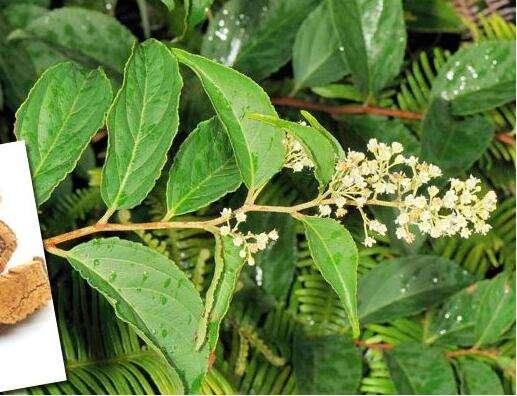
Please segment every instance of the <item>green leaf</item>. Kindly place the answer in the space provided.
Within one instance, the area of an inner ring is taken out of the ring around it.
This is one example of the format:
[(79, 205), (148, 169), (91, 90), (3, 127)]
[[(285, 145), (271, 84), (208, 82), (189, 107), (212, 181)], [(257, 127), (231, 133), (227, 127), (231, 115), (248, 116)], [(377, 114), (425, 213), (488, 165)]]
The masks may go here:
[(441, 301), (456, 291), (462, 288), (472, 281), (472, 277), (462, 270), (458, 265), (451, 261), (437, 256), (421, 256), (404, 257), (381, 263), (361, 278), (359, 284), (359, 317), (363, 323), (383, 322), (400, 317), (407, 316), (420, 312), (429, 306)]
[(358, 90), (352, 85), (344, 84), (328, 84), (328, 85), (316, 87), (312, 87), (311, 90), (316, 94), (320, 96), (325, 98), (336, 99), (342, 99), (360, 102), (362, 100), (362, 96)]
[(433, 313), (429, 319), (428, 332), (425, 342), (430, 343), (436, 342), (443, 344), (466, 346), (470, 346), (475, 344), (479, 346), (492, 344), (501, 340), (515, 323), (515, 291), (512, 276), (504, 273), (490, 280), (483, 280), (457, 293), (448, 299), (440, 310)]
[(309, 124), (312, 127), (318, 130), (326, 136), (331, 142), (334, 147), (334, 150), (337, 154), (339, 158), (343, 158), (345, 156), (345, 152), (342, 146), (336, 137), (329, 132), (311, 113), (305, 110), (300, 111), (301, 114)]
[(2, 12), (2, 14), (5, 18), (10, 28), (22, 28), (26, 26), (29, 22), (37, 18), (47, 14), (49, 11), (48, 9), (37, 5), (31, 4), (22, 4), (13, 4), (5, 8)]
[(108, 114), (107, 123), (109, 141), (106, 161), (103, 169), (101, 193), (110, 213), (118, 209), (129, 209), (141, 203), (153, 187), (166, 161), (166, 154), (178, 129), (178, 108), (182, 82), (177, 62), (165, 45), (155, 40), (151, 39), (136, 47), (125, 68), (124, 81)]
[(167, 186), (167, 213), (166, 218), (194, 211), (208, 205), (229, 192), (235, 191), (240, 185), (242, 180), (229, 140), (217, 117), (207, 121), (200, 123), (182, 144), (177, 153), (169, 175)]
[(237, 285), (237, 281), (244, 264), (244, 259), (240, 257), (239, 253), (242, 248), (234, 245), (232, 237), (216, 235), (215, 258), (215, 268), (212, 281), (206, 295), (205, 312), (203, 318), (196, 336), (198, 349), (206, 341), (210, 352), (215, 349), (219, 335), (219, 328), (222, 321), (228, 310)]
[(179, 49), (173, 49), (174, 54), (178, 57), (179, 61), (193, 70), (200, 80), (229, 136), (243, 179), (248, 188), (258, 188), (265, 184), (283, 165), (285, 150), (282, 143), (283, 134), (279, 129), (248, 118), (247, 114), (258, 113), (273, 116), (277, 115), (265, 92), (255, 83), (250, 79), (236, 71), (200, 56), (191, 54)]
[(189, 29), (194, 27), (205, 19), (208, 10), (214, 1), (215, 0), (189, 0), (190, 6), (189, 13), (187, 17), (187, 23)]
[(0, 14), (0, 81), (3, 91), (5, 103), (11, 110), (15, 111), (25, 99), (32, 85), (37, 78), (37, 73), (35, 68), (26, 49), (16, 43), (7, 42), (6, 37), (9, 33), (9, 27), (2, 14)]
[(443, 394), (448, 395), (457, 394), (456, 385), (452, 368), (445, 358), (442, 350), (434, 347), (428, 347), (412, 342), (398, 344), (393, 349), (386, 352), (385, 356), (390, 372), (391, 377), (399, 394)]
[(352, 329), (354, 338), (359, 335), (359, 324), (357, 312), (357, 280), (358, 252), (354, 241), (348, 230), (341, 225), (338, 221), (330, 218), (309, 217), (305, 216), (300, 219), (304, 225), (305, 232), (309, 245), (310, 252), (316, 266), (322, 274), (325, 279), (337, 293), (346, 310)]
[(403, 60), (406, 42), (406, 34), (401, 0), (326, 0), (330, 9), (331, 17), (330, 21), (336, 32), (343, 48), (342, 54), (350, 70), (357, 88), (365, 97), (376, 94), (398, 75)]
[(103, 71), (99, 70), (84, 72), (73, 63), (65, 62), (48, 69), (39, 79), (31, 90), (28, 97), (16, 114), (15, 131), (18, 139), (26, 141), (35, 189), (36, 200), (39, 206), (48, 199), (55, 188), (75, 167), (82, 153), (88, 144), (92, 136), (103, 124), (104, 117), (112, 98), (111, 86)]
[(329, 8), (326, 2), (322, 2), (317, 8), (312, 11), (299, 28), (293, 47), (293, 69), (295, 84), (294, 92), (302, 88), (327, 84), (338, 80), (348, 73), (348, 68), (343, 58), (339, 52), (343, 48), (340, 44), (338, 38), (333, 29), (333, 25), (329, 23)]
[(429, 344), (436, 343), (438, 344), (468, 346), (473, 345), (475, 341), (474, 328), (476, 306), (474, 306), (474, 299), (473, 292), (478, 288), (487, 286), (487, 282), (479, 282), (472, 286), (467, 288), (455, 294), (446, 300), (442, 308), (430, 313), (428, 329), (426, 333), (425, 342)]
[(115, 238), (94, 240), (81, 244), (62, 254), (88, 283), (106, 297), (115, 310), (117, 317), (130, 324), (153, 348), (162, 353), (168, 363), (174, 367), (182, 379), (187, 391), (195, 392), (200, 386), (207, 368), (208, 360), (208, 351), (195, 352), (194, 339), (202, 313), (203, 305), (200, 296), (184, 273), (170, 260), (155, 251), (136, 243)]
[(481, 395), (503, 395), (504, 391), (498, 376), (488, 364), (480, 361), (466, 358), (460, 358), (458, 361), (460, 378), (461, 382), (462, 394)]
[(121, 73), (124, 65), (136, 40), (130, 31), (115, 19), (102, 13), (81, 8), (69, 7), (63, 7), (52, 11), (32, 21), (22, 30), (17, 30), (10, 35), (11, 40), (23, 39), (40, 41), (59, 51), (67, 57), (88, 66), (102, 66), (110, 73)]
[(165, 4), (172, 13), (171, 24), (172, 31), (179, 37), (184, 37), (187, 32), (191, 31), (194, 27), (205, 19), (208, 10), (214, 0), (178, 0), (176, 3), (172, 0), (160, 0)]
[(169, 11), (173, 11), (175, 7), (175, 3), (174, 0), (160, 0), (168, 9)]
[(513, 275), (504, 273), (489, 281), (488, 285), (479, 296), (479, 305), (477, 309), (475, 322), (476, 346), (486, 345), (497, 342), (503, 334), (509, 330), (515, 323), (515, 311), (516, 307), (515, 286), (515, 280)]
[(255, 79), (259, 80), (265, 78), (288, 62), (291, 56), (291, 51), (298, 28), (318, 0), (229, 0), (219, 11), (212, 20), (204, 37), (201, 54), (207, 57), (218, 61), (228, 66), (232, 66)]
[[(59, 51), (55, 46), (48, 45), (44, 42), (35, 40), (13, 40), (12, 42), (27, 58), (23, 63), (33, 66), (38, 75), (48, 68), (60, 62), (70, 60), (68, 55)], [(50, 11), (45, 8), (29, 4), (14, 4), (3, 10), (3, 14), (11, 28), (23, 29), (31, 22), (48, 14)]]
[(332, 139), (329, 133), (323, 129), (319, 129), (302, 125), (298, 123), (280, 119), (278, 117), (253, 114), (250, 118), (284, 129), (293, 135), (295, 139), (301, 143), (305, 151), (315, 165), (315, 175), (319, 183), (321, 190), (325, 187), (331, 179), (335, 169), (335, 164), (340, 154), (335, 147)]
[(350, 339), (342, 335), (335, 335), (319, 337), (310, 337), (299, 331), (295, 333), (293, 349), (293, 366), (297, 387), (297, 391), (301, 394), (357, 394), (362, 376), (362, 362), (361, 353)]
[(424, 2), (420, 0), (404, 0), (404, 11), (408, 29), (414, 31), (430, 33), (437, 32), (460, 33), (464, 26), (461, 19), (455, 9), (454, 4), (446, 0), (428, 0)]
[(470, 346), (475, 343), (475, 334), (474, 330), (476, 322), (476, 312), (480, 302), (479, 295), (482, 294), (488, 285), (488, 281), (482, 281), (468, 287), (453, 295), (445, 301), (443, 305), (439, 310), (431, 311), (428, 323), (428, 328), (426, 332), (425, 342), (429, 344), (433, 343), (445, 345)]
[(473, 114), (496, 107), (505, 103), (515, 100), (516, 67), (515, 60), (515, 41), (501, 41), (486, 41), (463, 48), (455, 53), (440, 70), (439, 74), (434, 81), (431, 94), (433, 98), (440, 98), (451, 103), (452, 114), (459, 115)]
[(469, 168), (475, 161), (481, 157), (492, 141), (493, 133), (493, 125), (487, 118), (482, 115), (469, 116), (464, 119), (457, 119), (452, 116), (449, 104), (442, 99), (435, 99), (430, 106), (422, 125), (422, 135), (421, 139), (422, 151), (422, 158), (440, 167), (446, 177), (454, 176)]

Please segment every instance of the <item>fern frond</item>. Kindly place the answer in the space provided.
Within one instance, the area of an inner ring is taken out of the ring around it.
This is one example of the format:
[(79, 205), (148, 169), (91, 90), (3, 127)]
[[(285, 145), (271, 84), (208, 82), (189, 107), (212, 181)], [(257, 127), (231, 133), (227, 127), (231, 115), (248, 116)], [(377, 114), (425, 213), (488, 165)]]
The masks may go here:
[(240, 394), (293, 394), (295, 386), (291, 368), (287, 363), (290, 358), (292, 338), (296, 324), (292, 315), (287, 309), (280, 305), (275, 305), (265, 314), (266, 307), (256, 300), (241, 296), (236, 304), (232, 306), (230, 316), (227, 320), (231, 327), (229, 350), (229, 358), (222, 361), (217, 361), (218, 367), (231, 381)]
[(453, 0), (453, 4), (458, 13), (466, 23), (471, 22), (475, 22), (480, 16), (489, 16), (496, 13), (508, 20), (514, 19), (515, 7), (510, 0)]
[(395, 344), (407, 341), (415, 341), (420, 342), (423, 334), (422, 324), (412, 319), (404, 318), (399, 318), (387, 324), (367, 324), (365, 332), (363, 336), (363, 343), (367, 349), (364, 356), (369, 368), (368, 374), (362, 378), (360, 391), (369, 394), (397, 394), (396, 390), (391, 378), (389, 371), (384, 359), (382, 350), (375, 348), (376, 345), (389, 344)]
[(347, 331), (348, 323), (345, 309), (335, 292), (330, 288), (328, 284), (317, 271), (311, 269), (305, 271), (297, 276), (297, 283), (293, 292), (293, 295), (298, 304), (297, 319), (309, 326), (311, 326), (311, 330), (320, 335), (343, 333)]
[(489, 16), (480, 13), (475, 17), (475, 21), (467, 22), (467, 26), (474, 41), (495, 40), (515, 40), (516, 30), (515, 24), (510, 21), (505, 20), (499, 13), (494, 10)]
[[(368, 371), (367, 375), (362, 378), (360, 388), (361, 393), (368, 394), (376, 394), (389, 395), (396, 394), (396, 390), (392, 380), (391, 381), (390, 373), (381, 351), (373, 349), (368, 349), (364, 355), (364, 358), (368, 366), (369, 371)], [(371, 342), (381, 342), (371, 338)]]
[(91, 210), (101, 205), (102, 204), (102, 200), (99, 189), (95, 187), (90, 187), (88, 188), (80, 189), (76, 190), (73, 194), (67, 195), (60, 199), (56, 204), (55, 209), (58, 215), (71, 220), (75, 221), (79, 220), (84, 221)]
[(406, 111), (423, 112), (428, 106), (432, 84), (442, 67), (450, 56), (450, 52), (439, 48), (434, 48), (431, 54), (422, 50), (406, 70), (405, 75), (396, 91), (397, 92), (395, 101), (399, 109)]
[(235, 390), (230, 383), (217, 369), (212, 367), (207, 374), (205, 378), (204, 382), (202, 386), (202, 390), (203, 394), (208, 395), (232, 395), (236, 394)]
[(239, 384), (239, 390), (240, 394), (269, 394), (273, 395), (284, 394), (294, 394), (295, 388), (295, 382), (292, 374), (292, 370), (289, 366), (277, 367), (272, 365), (260, 354), (254, 353)]
[(175, 372), (158, 354), (147, 348), (130, 327), (117, 319), (110, 304), (100, 295), (86, 286), (84, 282), (75, 273), (71, 274), (69, 287), (57, 287), (57, 315), (68, 381), (29, 389), (30, 394), (174, 394), (184, 392), (180, 378)]
[(170, 253), (168, 250), (168, 246), (166, 241), (161, 240), (154, 236), (152, 232), (148, 232), (139, 230), (134, 232), (141, 240), (145, 245), (158, 252), (170, 258)]
[(200, 292), (204, 290), (208, 287), (208, 276), (213, 270), (213, 264), (210, 260), (213, 256), (213, 252), (208, 249), (201, 249), (198, 256), (194, 267), (192, 271), (192, 277), (191, 279), (195, 286)]
[(404, 318), (399, 318), (387, 324), (367, 324), (366, 327), (367, 331), (365, 337), (366, 342), (370, 342), (370, 336), (377, 336), (378, 341), (390, 344), (397, 344), (406, 341), (414, 341), (421, 342), (423, 334), (422, 324), (412, 319)]
[(193, 229), (170, 229), (157, 231), (154, 234), (160, 237), (166, 242), (170, 257), (174, 261), (182, 268), (190, 273), (194, 272), (201, 250), (208, 250), (212, 252), (214, 248), (214, 241), (210, 234), (203, 230)]
[(241, 338), (244, 338), (250, 346), (254, 348), (263, 355), (266, 360), (271, 364), (278, 367), (284, 366), (286, 363), (285, 359), (277, 354), (259, 335), (257, 329), (256, 329), (249, 325), (244, 325), (239, 327), (238, 331)]

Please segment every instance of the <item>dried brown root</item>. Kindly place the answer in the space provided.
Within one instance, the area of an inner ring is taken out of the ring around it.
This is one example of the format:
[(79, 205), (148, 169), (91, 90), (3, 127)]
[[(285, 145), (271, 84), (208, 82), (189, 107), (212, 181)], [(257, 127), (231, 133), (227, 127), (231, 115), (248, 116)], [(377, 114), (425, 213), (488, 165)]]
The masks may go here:
[(51, 297), (50, 288), (48, 278), (43, 262), (39, 259), (35, 259), (29, 263), (15, 267), (5, 274), (0, 276), (0, 324), (14, 324), (24, 319), (35, 311), (43, 306)]
[(2, 221), (0, 219), (0, 272), (1, 274), (8, 262), (17, 246), (16, 237), (12, 230)]

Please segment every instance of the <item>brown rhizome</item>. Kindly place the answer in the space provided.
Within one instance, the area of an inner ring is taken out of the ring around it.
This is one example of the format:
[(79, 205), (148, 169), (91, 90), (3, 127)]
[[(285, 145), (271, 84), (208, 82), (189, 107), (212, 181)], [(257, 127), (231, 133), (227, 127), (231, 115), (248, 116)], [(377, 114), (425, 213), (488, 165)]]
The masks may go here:
[(42, 259), (36, 258), (28, 263), (17, 266), (4, 274), (1, 274), (12, 256), (17, 246), (17, 241), (16, 236), (9, 226), (1, 220), (0, 223), (0, 325), (11, 325), (19, 322), (23, 320), (45, 304), (51, 297), (50, 289), (47, 274)]

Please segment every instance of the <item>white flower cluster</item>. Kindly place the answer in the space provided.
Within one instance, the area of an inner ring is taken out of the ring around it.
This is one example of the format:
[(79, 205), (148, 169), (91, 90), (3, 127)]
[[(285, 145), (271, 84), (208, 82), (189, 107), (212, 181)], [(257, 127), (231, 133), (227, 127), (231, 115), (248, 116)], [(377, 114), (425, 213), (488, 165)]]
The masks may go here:
[[(482, 197), (478, 196), (481, 191), (480, 181), (472, 176), (466, 181), (451, 179), (451, 187), (441, 199), (438, 195), (439, 191), (436, 186), (427, 187), (427, 195), (419, 195), (419, 189), (433, 179), (442, 176), (440, 168), (434, 165), (423, 162), (414, 156), (406, 157), (402, 155), (403, 147), (400, 143), (395, 142), (390, 145), (380, 143), (375, 139), (371, 139), (366, 147), (373, 158), (368, 158), (364, 153), (351, 151), (337, 163), (335, 172), (324, 197), (337, 207), (335, 213), (336, 217), (341, 217), (347, 214), (346, 206), (355, 206), (359, 211), (363, 220), (365, 237), (364, 246), (371, 246), (376, 242), (369, 234), (369, 230), (385, 236), (387, 229), (386, 225), (376, 220), (369, 219), (363, 209), (366, 204), (390, 206), (399, 209), (396, 232), (397, 237), (411, 243), (415, 237), (409, 226), (414, 225), (422, 232), (434, 238), (459, 234), (466, 239), (473, 232), (484, 234), (491, 228), (486, 221), (496, 205), (496, 195), (492, 190)], [(332, 214), (332, 207), (326, 204), (319, 207), (320, 216), (328, 216)]]
[[(278, 232), (274, 229), (267, 233), (254, 234), (248, 231), (245, 235), (238, 230), (239, 224), (245, 222), (247, 217), (245, 213), (241, 211), (234, 212), (228, 208), (224, 208), (220, 215), (226, 218), (226, 224), (220, 227), (220, 232), (222, 236), (231, 236), (232, 239), (235, 246), (241, 247), (239, 254), (241, 258), (244, 258), (250, 266), (254, 266), (255, 262), (253, 255), (258, 252), (266, 249), (267, 245), (271, 241), (276, 241), (279, 237)], [(235, 217), (235, 224), (232, 228), (230, 220)]]
[(283, 143), (286, 149), (286, 157), (284, 163), (284, 167), (288, 168), (293, 169), (294, 172), (298, 172), (302, 171), (304, 167), (313, 168), (314, 164), (307, 154), (304, 148), (300, 142), (293, 136), (289, 133), (287, 133), (285, 139), (284, 137)]
[(415, 239), (409, 228), (410, 223), (417, 226), (420, 231), (434, 238), (459, 234), (462, 238), (468, 238), (473, 233), (485, 234), (492, 228), (487, 222), (491, 212), (496, 209), (496, 194), (491, 190), (482, 197), (478, 195), (481, 191), (480, 180), (471, 175), (465, 182), (457, 179), (451, 179), (450, 188), (442, 198), (438, 196), (438, 189), (434, 186), (430, 186), (427, 190), (428, 196), (415, 196), (411, 194), (405, 197), (403, 204), (400, 208), (400, 212), (396, 220), (397, 227), (396, 232), (398, 238), (411, 242)]

